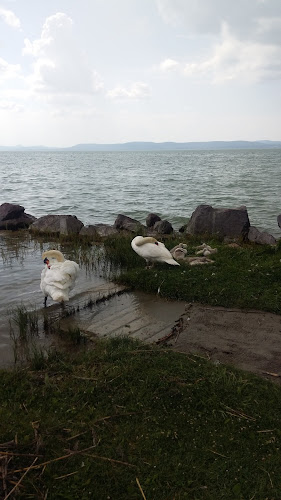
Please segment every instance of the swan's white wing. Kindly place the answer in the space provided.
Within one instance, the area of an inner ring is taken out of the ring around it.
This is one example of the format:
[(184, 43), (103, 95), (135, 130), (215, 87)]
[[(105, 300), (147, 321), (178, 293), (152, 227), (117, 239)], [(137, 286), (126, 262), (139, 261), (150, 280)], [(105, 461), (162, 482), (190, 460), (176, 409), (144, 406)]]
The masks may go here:
[[(68, 300), (68, 292), (74, 284), (74, 283), (79, 271), (79, 265), (72, 261), (65, 261), (61, 263), (54, 263), (49, 269), (47, 266), (42, 270), (41, 277), (41, 282), (40, 287), (45, 295), (49, 295), (55, 300)], [(61, 294), (65, 293), (65, 295)]]
[(175, 265), (179, 264), (174, 261), (174, 260), (169, 250), (165, 246), (162, 242), (152, 243), (148, 242), (140, 246), (135, 246), (133, 247), (136, 252), (146, 260), (155, 261), (162, 261), (175, 264)]
[(64, 274), (69, 274), (74, 281), (77, 277), (79, 272), (79, 267), (77, 263), (73, 261), (67, 260), (65, 260), (62, 264), (62, 270)]

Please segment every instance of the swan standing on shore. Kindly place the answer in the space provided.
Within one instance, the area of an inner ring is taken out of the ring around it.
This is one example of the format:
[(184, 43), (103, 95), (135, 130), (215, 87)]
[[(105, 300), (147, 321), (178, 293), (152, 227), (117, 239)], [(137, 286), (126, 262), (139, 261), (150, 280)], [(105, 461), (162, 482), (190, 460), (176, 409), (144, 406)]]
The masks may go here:
[(133, 249), (137, 254), (145, 259), (147, 263), (147, 266), (156, 262), (164, 262), (171, 265), (179, 265), (179, 263), (174, 260), (169, 250), (165, 246), (162, 242), (157, 241), (155, 238), (151, 237), (136, 236), (131, 242), (131, 245)]
[(63, 303), (69, 300), (69, 290), (73, 287), (79, 271), (79, 267), (77, 263), (69, 260), (65, 260), (63, 254), (57, 250), (48, 250), (43, 253), (42, 256), (45, 266), (41, 273), (41, 280), (40, 287), (45, 297), (44, 301), (44, 305), (46, 308), (47, 298), (49, 295), (54, 301)]

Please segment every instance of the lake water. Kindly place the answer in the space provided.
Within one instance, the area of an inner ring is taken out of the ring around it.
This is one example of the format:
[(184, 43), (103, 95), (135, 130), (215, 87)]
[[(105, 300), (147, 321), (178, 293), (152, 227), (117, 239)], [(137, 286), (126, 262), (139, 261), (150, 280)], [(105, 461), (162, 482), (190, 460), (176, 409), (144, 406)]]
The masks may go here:
[[(16, 317), (17, 308), (22, 305), (29, 311), (37, 311), (42, 319), (44, 297), (40, 289), (41, 272), (44, 266), (42, 259), (42, 252), (51, 248), (59, 248), (63, 253), (66, 259), (74, 260), (79, 264), (80, 270), (74, 289), (70, 292), (70, 298), (75, 299), (75, 308), (79, 305), (82, 309), (90, 297), (90, 293), (95, 287), (104, 285), (107, 281), (106, 277), (110, 272), (109, 268), (101, 257), (102, 247), (90, 247), (81, 251), (71, 249), (69, 245), (59, 245), (54, 242), (43, 242), (25, 232), (0, 231), (0, 336), (0, 368), (10, 366), (14, 361), (13, 343), (10, 336), (10, 320)], [(60, 314), (60, 308), (49, 297), (47, 301), (48, 311), (52, 318)], [(46, 336), (42, 330), (35, 344), (48, 345), (58, 339), (51, 336)], [(12, 323), (13, 329), (18, 333), (18, 328), (14, 320)], [(72, 306), (67, 304), (66, 309)], [(88, 261), (84, 256), (88, 256)]]
[(215, 207), (234, 207), (246, 205), (251, 224), (267, 231), (276, 236), (281, 235), (275, 218), (281, 213), (281, 149), (267, 150), (182, 151), (154, 152), (0, 152), (0, 203), (8, 202), (24, 205), (26, 213), (39, 217), (48, 214), (74, 214), (85, 224), (104, 223), (113, 224), (119, 212), (143, 222), (150, 211), (156, 213), (163, 219), (168, 219), (176, 230), (185, 222), (200, 203), (209, 204)]
[[(48, 214), (74, 214), (85, 224), (106, 223), (112, 225), (119, 213), (132, 217), (144, 223), (148, 213), (155, 212), (163, 219), (168, 219), (176, 230), (185, 223), (199, 204), (209, 204), (215, 207), (237, 207), (246, 204), (251, 224), (269, 232), (279, 238), (281, 234), (276, 218), (281, 212), (281, 150), (246, 150), (155, 152), (0, 152), (0, 204), (6, 202), (24, 205), (26, 213), (39, 217)], [(2, 231), (0, 237), (0, 366), (7, 366), (13, 358), (8, 328), (7, 308), (23, 304), (42, 307), (43, 297), (39, 287), (42, 264), (41, 254), (49, 245), (37, 244), (28, 237), (22, 240), (15, 233)], [(90, 271), (81, 264), (81, 272), (74, 293), (82, 293), (103, 279), (97, 270)], [(72, 258), (67, 249), (62, 249), (68, 258)]]

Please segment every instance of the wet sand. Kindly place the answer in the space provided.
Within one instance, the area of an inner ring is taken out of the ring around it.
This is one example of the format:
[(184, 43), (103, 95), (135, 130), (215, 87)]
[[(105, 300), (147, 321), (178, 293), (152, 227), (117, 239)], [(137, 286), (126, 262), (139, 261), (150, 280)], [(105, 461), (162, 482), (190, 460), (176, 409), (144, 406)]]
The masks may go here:
[(212, 307), (194, 303), (190, 304), (183, 302), (166, 300), (158, 296), (153, 296), (138, 292), (127, 292), (113, 295), (107, 300), (93, 307), (91, 311), (83, 311), (71, 319), (89, 336), (110, 337), (124, 335), (140, 339), (145, 342), (168, 345), (178, 352), (199, 354), (216, 363), (225, 363), (281, 383), (281, 316), (275, 314), (253, 310), (246, 311), (232, 308)]
[(245, 311), (237, 309), (205, 306), (200, 304), (187, 305), (187, 309), (183, 317), (184, 323), (182, 331), (172, 343), (172, 348), (179, 351), (190, 353), (200, 353), (214, 362), (225, 363), (281, 383), (281, 316), (275, 314), (253, 310)]

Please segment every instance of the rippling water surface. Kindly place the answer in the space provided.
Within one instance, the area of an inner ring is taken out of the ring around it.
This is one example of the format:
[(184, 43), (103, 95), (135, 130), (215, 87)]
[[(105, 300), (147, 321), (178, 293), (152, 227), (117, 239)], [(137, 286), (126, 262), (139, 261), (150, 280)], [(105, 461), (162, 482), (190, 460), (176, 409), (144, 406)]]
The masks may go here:
[[(184, 224), (198, 205), (204, 203), (217, 207), (234, 207), (246, 205), (251, 224), (278, 237), (281, 235), (276, 219), (281, 212), (281, 174), (281, 150), (266, 150), (189, 151), (169, 152), (0, 152), (0, 203), (8, 202), (23, 205), (26, 212), (38, 217), (48, 214), (74, 214), (85, 224), (104, 223), (113, 224), (118, 214), (122, 213), (143, 222), (149, 212), (155, 212), (172, 223), (176, 230)], [(0, 367), (11, 357), (6, 312), (9, 307), (24, 303), (31, 303), (38, 307), (42, 306), (42, 295), (39, 288), (42, 265), (41, 255), (43, 247), (28, 239), (19, 241), (14, 233), (1, 232), (0, 240)], [(100, 279), (97, 274), (90, 273), (83, 267), (75, 290), (79, 292), (92, 286), (92, 282)]]
[(156, 212), (160, 217), (169, 219), (176, 229), (189, 218), (199, 204), (204, 203), (219, 207), (234, 207), (246, 204), (251, 224), (279, 236), (279, 229), (275, 218), (281, 211), (280, 193), (281, 189), (281, 150), (254, 150), (139, 152), (0, 152), (0, 203), (7, 202), (22, 204), (27, 212), (37, 217), (51, 213), (58, 214), (75, 214), (84, 224), (103, 223), (113, 224), (119, 212), (144, 222), (148, 212)]

